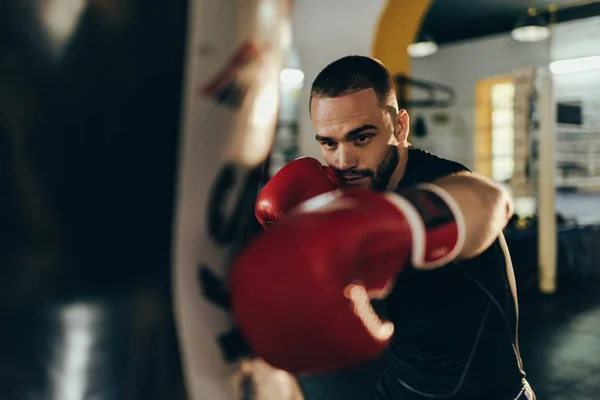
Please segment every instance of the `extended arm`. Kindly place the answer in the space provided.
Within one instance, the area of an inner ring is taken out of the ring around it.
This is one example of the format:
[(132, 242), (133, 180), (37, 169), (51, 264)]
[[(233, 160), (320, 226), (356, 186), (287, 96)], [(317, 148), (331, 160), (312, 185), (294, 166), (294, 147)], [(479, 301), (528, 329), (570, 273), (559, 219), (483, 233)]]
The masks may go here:
[(512, 215), (513, 211), (512, 201), (508, 192), (490, 180), (473, 173), (463, 172), (441, 178), (433, 182), (437, 186), (441, 187), (451, 195), (458, 205), (464, 217), (465, 225), (465, 241), (457, 259), (467, 259), (475, 257), (487, 249), (500, 234)]

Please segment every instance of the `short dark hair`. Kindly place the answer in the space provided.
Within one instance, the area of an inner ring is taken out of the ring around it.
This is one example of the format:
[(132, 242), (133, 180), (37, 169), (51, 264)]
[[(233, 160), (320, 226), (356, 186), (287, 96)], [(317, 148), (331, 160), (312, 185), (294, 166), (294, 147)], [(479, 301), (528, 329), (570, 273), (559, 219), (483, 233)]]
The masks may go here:
[(317, 97), (332, 98), (354, 93), (362, 90), (373, 89), (379, 101), (384, 104), (389, 102), (391, 97), (395, 97), (395, 88), (392, 76), (388, 69), (378, 60), (367, 56), (351, 55), (339, 59), (326, 66), (318, 75), (313, 82), (311, 89), (309, 104), (309, 113), (313, 97)]

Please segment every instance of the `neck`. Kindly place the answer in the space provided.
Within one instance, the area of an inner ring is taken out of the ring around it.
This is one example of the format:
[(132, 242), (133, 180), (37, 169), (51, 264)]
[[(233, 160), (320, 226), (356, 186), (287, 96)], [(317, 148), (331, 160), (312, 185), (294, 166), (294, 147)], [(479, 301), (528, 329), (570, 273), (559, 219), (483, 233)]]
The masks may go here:
[(389, 191), (394, 190), (398, 185), (405, 173), (406, 169), (407, 162), (408, 156), (408, 145), (405, 141), (405, 143), (398, 145), (399, 159), (398, 165), (396, 167), (389, 181), (386, 189)]

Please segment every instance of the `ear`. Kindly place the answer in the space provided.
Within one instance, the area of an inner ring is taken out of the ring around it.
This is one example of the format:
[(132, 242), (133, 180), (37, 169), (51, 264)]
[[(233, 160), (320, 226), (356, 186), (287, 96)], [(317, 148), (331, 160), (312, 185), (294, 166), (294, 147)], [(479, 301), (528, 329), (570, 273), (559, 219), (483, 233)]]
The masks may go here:
[(405, 143), (407, 139), (409, 133), (410, 127), (410, 122), (408, 112), (404, 109), (400, 109), (397, 114), (397, 122), (398, 126), (397, 139), (399, 143)]

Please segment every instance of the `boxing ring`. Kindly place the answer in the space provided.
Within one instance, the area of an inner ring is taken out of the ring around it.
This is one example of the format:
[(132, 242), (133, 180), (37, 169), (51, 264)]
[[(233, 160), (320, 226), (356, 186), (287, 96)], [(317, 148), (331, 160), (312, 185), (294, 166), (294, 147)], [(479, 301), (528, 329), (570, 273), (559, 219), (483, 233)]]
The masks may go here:
[[(454, 101), (441, 100), (427, 103), (428, 96), (437, 92), (443, 100), (445, 85), (434, 82), (424, 88), (418, 86), (412, 87), (413, 98), (406, 101), (417, 121), (413, 126), (412, 142), (417, 146), (460, 162), (494, 179), (493, 158), (508, 155), (512, 161), (507, 168), (498, 172), (500, 180), (514, 196), (517, 215), (522, 219), (521, 227), (513, 223), (507, 235), (517, 241), (511, 245), (516, 270), (527, 271), (528, 290), (532, 289), (532, 278), (545, 291), (554, 292), (558, 267), (564, 270), (559, 273), (563, 287), (568, 287), (582, 276), (595, 276), (599, 260), (594, 249), (584, 244), (593, 242), (600, 215), (597, 206), (600, 196), (598, 183), (600, 178), (598, 144), (600, 133), (597, 116), (592, 112), (595, 102), (587, 102), (582, 106), (580, 99), (584, 88), (579, 87), (567, 76), (551, 74), (546, 68), (523, 67), (514, 70), (512, 75), (491, 78), (478, 84), (472, 100), (465, 100), (465, 91)], [(495, 85), (510, 88), (495, 106), (490, 93)], [(508, 139), (496, 143), (494, 137), (496, 128), (499, 135)], [(534, 245), (538, 250), (533, 254), (524, 254), (525, 249), (530, 253)], [(518, 243), (520, 239), (527, 240), (527, 247)], [(577, 270), (579, 262), (581, 266), (581, 275)], [(580, 239), (582, 248), (575, 245)]]

